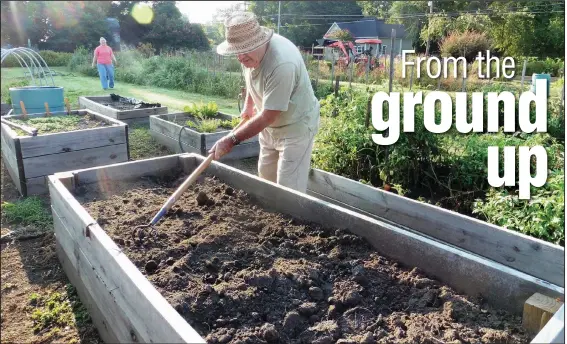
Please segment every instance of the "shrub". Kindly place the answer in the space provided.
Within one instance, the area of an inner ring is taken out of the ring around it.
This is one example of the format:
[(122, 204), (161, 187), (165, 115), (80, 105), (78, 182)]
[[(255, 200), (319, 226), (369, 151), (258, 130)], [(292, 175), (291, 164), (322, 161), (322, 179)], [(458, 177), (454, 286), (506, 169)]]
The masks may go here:
[(469, 31), (461, 33), (454, 32), (444, 38), (440, 44), (440, 49), (442, 56), (448, 57), (449, 56), (458, 57), (462, 56), (466, 58), (468, 62), (472, 62), (475, 59), (479, 52), (485, 52), (490, 49), (491, 45), (486, 35), (487, 34), (476, 32)]
[(3, 103), (11, 104), (11, 96), (9, 90), (9, 88), (16, 87), (28, 86), (29, 84), (29, 79), (19, 78), (2, 84), (1, 93), (1, 98)]
[(564, 226), (565, 220), (564, 215), (565, 211), (564, 188), (564, 169), (551, 172), (545, 185), (540, 188), (531, 188), (531, 200), (520, 200), (518, 196), (513, 190), (492, 188), (488, 192), (485, 200), (478, 200), (474, 206), (474, 213), (480, 215), (489, 222), (544, 240), (563, 246), (565, 239)]
[[(43, 50), (38, 52), (45, 62), (49, 68), (56, 67), (67, 66), (73, 54), (66, 52), (57, 52), (49, 50)], [(19, 63), (17, 58), (10, 54), (2, 63), (2, 67), (21, 67), (20, 63)], [(21, 55), (27, 64), (30, 65), (29, 57)], [(45, 67), (45, 63), (40, 60), (34, 63), (40, 63), (42, 67)], [(26, 66), (25, 65), (22, 61), (22, 65)]]
[(193, 103), (184, 107), (184, 111), (193, 115), (197, 117), (202, 120), (208, 119), (213, 117), (218, 114), (218, 107), (216, 103), (211, 101), (210, 103), (204, 104), (202, 103), (198, 105)]

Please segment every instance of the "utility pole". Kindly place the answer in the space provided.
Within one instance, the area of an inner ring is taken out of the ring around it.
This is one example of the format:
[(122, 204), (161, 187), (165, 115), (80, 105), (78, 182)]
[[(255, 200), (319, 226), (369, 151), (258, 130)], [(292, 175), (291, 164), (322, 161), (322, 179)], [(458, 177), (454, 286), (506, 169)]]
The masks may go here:
[(281, 1), (278, 1), (278, 21), (277, 32), (279, 36), (280, 30), (280, 25), (281, 9)]
[(430, 14), (428, 22), (428, 32), (426, 50), (426, 56), (429, 56), (430, 44), (430, 33), (431, 19), (431, 15), (433, 12), (433, 1), (428, 1), (428, 5), (430, 8)]

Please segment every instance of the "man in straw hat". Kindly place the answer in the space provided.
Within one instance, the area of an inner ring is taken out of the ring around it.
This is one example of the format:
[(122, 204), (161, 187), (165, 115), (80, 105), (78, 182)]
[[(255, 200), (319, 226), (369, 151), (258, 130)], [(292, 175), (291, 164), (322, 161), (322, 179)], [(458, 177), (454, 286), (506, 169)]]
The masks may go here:
[(220, 139), (210, 151), (217, 159), (230, 152), (235, 145), (259, 134), (260, 152), (258, 167), (259, 176), (273, 182), (302, 192), (306, 191), (314, 138), (319, 128), (319, 103), (313, 91), (307, 69), (298, 48), (290, 41), (267, 28), (260, 26), (254, 14), (247, 12), (236, 12), (225, 20), (226, 40), (217, 47), (217, 52), (222, 55), (236, 55), (243, 67), (247, 93), (241, 118), (249, 120), (232, 133)]

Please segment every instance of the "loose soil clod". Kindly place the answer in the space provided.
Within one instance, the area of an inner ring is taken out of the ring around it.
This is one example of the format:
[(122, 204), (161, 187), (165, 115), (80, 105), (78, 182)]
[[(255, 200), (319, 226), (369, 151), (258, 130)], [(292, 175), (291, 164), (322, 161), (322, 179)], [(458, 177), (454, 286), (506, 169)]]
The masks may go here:
[[(191, 186), (177, 203), (178, 207), (165, 216), (158, 225), (159, 237), (139, 237), (130, 245), (131, 228), (148, 222), (174, 190), (176, 177), (144, 180), (128, 185), (105, 186), (105, 190), (114, 190), (113, 195), (100, 193), (94, 189), (86, 189), (76, 196), (110, 236), (124, 239), (125, 245), (119, 244), (125, 253), (181, 315), (210, 343), (438, 343), (442, 342), (525, 343), (529, 339), (521, 327), (521, 318), (491, 308), (462, 296), (436, 281), (428, 278), (416, 269), (406, 269), (380, 255), (363, 239), (344, 230), (331, 230), (264, 210), (242, 191), (233, 189), (209, 176), (201, 184)], [(125, 200), (143, 199), (143, 206)]]

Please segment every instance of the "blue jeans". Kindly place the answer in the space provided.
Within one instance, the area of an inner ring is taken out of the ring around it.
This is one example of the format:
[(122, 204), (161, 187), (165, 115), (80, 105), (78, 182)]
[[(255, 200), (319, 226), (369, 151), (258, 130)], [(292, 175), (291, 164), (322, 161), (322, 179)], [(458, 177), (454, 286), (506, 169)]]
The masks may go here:
[(114, 68), (112, 64), (102, 64), (98, 63), (97, 66), (101, 83), (102, 87), (105, 91), (108, 87), (113, 88), (114, 86)]

